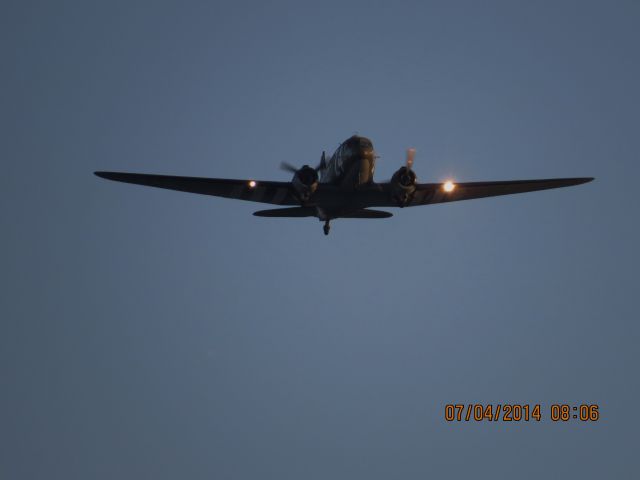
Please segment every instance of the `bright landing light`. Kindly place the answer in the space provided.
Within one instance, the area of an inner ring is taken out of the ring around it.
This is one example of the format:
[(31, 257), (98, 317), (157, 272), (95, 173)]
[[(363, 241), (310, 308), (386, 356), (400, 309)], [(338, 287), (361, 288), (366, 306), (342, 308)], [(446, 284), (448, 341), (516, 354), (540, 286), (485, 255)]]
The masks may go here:
[(256, 181), (252, 180), (248, 182), (248, 184), (250, 188), (254, 188), (256, 185)]
[(452, 192), (455, 188), (455, 184), (451, 181), (447, 181), (443, 184), (443, 188), (445, 192)]

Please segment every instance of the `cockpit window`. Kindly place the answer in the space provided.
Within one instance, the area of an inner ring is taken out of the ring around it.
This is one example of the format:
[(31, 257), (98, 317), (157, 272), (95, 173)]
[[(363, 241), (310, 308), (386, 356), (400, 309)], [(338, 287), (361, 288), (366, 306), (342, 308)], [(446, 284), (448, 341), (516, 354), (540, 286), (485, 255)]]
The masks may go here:
[(372, 144), (371, 141), (366, 138), (360, 138), (360, 146), (364, 148), (368, 148), (368, 149), (372, 148)]

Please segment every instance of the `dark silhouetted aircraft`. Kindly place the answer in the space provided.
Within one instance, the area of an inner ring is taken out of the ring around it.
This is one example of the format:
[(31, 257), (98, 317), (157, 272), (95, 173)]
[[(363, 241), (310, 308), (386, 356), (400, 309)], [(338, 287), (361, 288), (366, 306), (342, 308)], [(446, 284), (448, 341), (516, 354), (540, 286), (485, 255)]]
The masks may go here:
[(393, 213), (370, 209), (370, 207), (407, 207), (519, 193), (577, 185), (591, 181), (592, 177), (459, 183), (451, 181), (436, 183), (418, 183), (413, 169), (414, 149), (407, 150), (406, 164), (394, 173), (390, 181), (378, 184), (373, 181), (376, 156), (371, 141), (365, 137), (354, 135), (340, 145), (330, 159), (326, 160), (324, 151), (319, 165), (315, 168), (308, 165), (298, 168), (283, 162), (280, 167), (294, 174), (291, 182), (225, 179), (110, 172), (94, 172), (100, 177), (111, 180), (168, 189), (285, 206), (289, 207), (256, 211), (254, 215), (264, 217), (315, 217), (324, 222), (324, 234), (329, 234), (331, 219), (350, 218), (370, 219), (391, 217)]

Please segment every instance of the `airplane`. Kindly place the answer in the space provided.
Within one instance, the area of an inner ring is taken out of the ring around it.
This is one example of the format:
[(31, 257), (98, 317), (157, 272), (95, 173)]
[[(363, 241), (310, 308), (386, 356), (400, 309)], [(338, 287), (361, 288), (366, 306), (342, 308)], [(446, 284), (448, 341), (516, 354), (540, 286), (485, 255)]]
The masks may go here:
[(415, 149), (407, 149), (405, 165), (398, 169), (388, 182), (375, 183), (373, 177), (377, 157), (370, 139), (354, 134), (341, 144), (328, 161), (323, 151), (319, 166), (313, 167), (307, 165), (297, 168), (283, 161), (280, 168), (293, 174), (291, 182), (209, 178), (99, 171), (94, 175), (111, 180), (174, 190), (284, 206), (280, 208), (256, 211), (253, 215), (263, 217), (315, 217), (324, 223), (323, 230), (325, 235), (329, 234), (331, 220), (341, 218), (375, 219), (392, 217), (393, 213), (374, 209), (370, 207), (408, 207), (535, 191), (577, 185), (592, 181), (593, 177), (459, 183), (451, 180), (437, 183), (418, 183), (413, 168)]

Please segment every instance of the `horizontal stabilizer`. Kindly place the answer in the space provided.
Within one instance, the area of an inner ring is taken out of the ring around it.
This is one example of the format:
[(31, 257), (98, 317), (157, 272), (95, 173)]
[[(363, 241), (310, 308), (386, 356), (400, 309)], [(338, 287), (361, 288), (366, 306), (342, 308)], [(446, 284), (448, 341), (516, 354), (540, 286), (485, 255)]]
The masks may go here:
[(351, 211), (351, 212), (339, 215), (339, 218), (356, 218), (369, 219), (388, 218), (393, 216), (393, 214), (389, 212), (376, 210), (361, 209), (359, 210)]
[(311, 217), (316, 216), (316, 209), (309, 207), (295, 207), (291, 208), (286, 208), (272, 209), (257, 211), (253, 213), (254, 216), (267, 217), (287, 217), (291, 218), (296, 217)]

